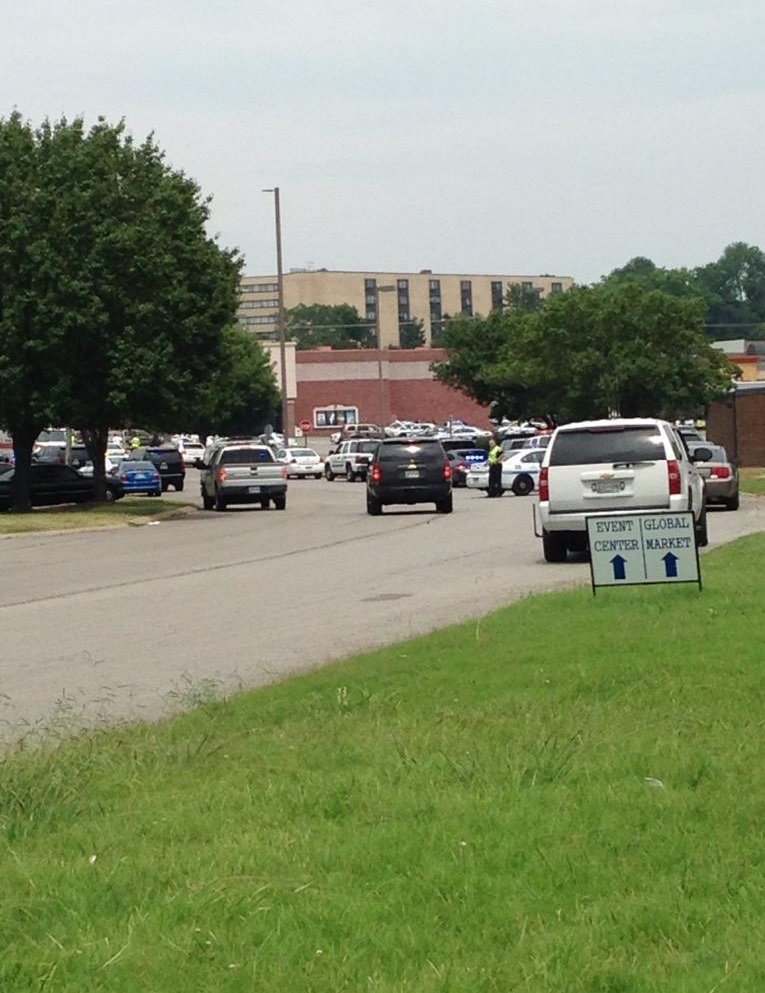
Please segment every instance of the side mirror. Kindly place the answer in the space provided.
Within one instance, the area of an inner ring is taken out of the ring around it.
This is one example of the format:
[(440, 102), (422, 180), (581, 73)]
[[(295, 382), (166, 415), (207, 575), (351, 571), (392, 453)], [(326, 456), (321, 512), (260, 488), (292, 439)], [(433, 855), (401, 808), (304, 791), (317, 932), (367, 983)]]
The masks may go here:
[(713, 453), (711, 449), (702, 447), (700, 447), (693, 450), (690, 454), (690, 460), (695, 463), (698, 462), (707, 462), (713, 460)]

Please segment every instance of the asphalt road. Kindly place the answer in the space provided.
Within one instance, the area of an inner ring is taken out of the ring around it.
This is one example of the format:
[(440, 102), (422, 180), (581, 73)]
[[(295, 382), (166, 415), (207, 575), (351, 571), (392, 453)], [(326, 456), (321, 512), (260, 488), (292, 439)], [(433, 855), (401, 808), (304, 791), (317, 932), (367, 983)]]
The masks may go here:
[[(7, 737), (61, 719), (67, 724), (127, 718), (152, 719), (192, 703), (207, 692), (260, 685), (337, 658), (479, 615), (531, 593), (588, 581), (589, 569), (584, 561), (553, 565), (542, 562), (540, 543), (532, 534), (532, 498), (490, 500), (473, 491), (455, 491), (455, 512), (448, 517), (413, 508), (389, 509), (379, 519), (365, 513), (363, 483), (291, 480), (286, 512), (244, 508), (145, 527), (0, 539), (0, 714)], [(738, 513), (710, 512), (710, 536), (713, 545), (765, 528), (765, 502), (749, 498)], [(197, 499), (196, 473), (190, 472), (184, 498)]]

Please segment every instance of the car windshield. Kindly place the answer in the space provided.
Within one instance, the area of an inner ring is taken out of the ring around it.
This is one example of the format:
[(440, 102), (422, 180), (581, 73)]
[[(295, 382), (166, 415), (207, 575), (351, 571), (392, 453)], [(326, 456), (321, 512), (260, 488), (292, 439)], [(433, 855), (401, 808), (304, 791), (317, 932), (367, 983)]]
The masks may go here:
[(156, 472), (156, 467), (152, 462), (146, 461), (133, 460), (127, 465), (123, 467), (123, 471), (129, 472), (142, 471), (147, 471)]
[(218, 464), (226, 465), (241, 464), (264, 463), (270, 463), (274, 462), (274, 457), (270, 449), (264, 448), (248, 448), (244, 449), (231, 449), (223, 451)]
[(635, 462), (665, 460), (663, 438), (658, 427), (650, 424), (602, 426), (559, 431), (552, 448), (549, 466), (562, 466), (622, 462), (631, 463)]
[(147, 449), (144, 456), (155, 462), (178, 462), (182, 461), (180, 452), (176, 449)]

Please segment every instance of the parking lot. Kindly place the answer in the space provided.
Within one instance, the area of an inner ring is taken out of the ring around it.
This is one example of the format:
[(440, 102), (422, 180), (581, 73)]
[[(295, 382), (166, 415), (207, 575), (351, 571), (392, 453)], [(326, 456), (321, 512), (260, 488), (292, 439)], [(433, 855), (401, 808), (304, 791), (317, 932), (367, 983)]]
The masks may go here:
[[(4, 540), (0, 604), (3, 638), (0, 678), (4, 717), (9, 727), (49, 720), (56, 712), (75, 718), (156, 717), (209, 691), (259, 685), (329, 660), (482, 614), (530, 593), (588, 580), (589, 570), (584, 560), (558, 565), (543, 564), (539, 540), (532, 535), (532, 497), (488, 500), (478, 491), (456, 490), (454, 514), (437, 516), (430, 508), (387, 508), (382, 517), (372, 518), (365, 513), (365, 486), (359, 483), (307, 479), (290, 482), (287, 512), (246, 507), (143, 527), (62, 535), (38, 535)], [(765, 504), (749, 497), (737, 513), (710, 512), (711, 545), (765, 528)], [(189, 471), (184, 493), (164, 498), (199, 500), (197, 472)]]

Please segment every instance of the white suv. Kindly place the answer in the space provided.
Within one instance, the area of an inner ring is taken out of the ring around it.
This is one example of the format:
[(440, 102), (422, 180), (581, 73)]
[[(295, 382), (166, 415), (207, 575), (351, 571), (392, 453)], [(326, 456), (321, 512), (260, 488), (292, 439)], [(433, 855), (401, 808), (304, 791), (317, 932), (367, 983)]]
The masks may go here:
[(705, 547), (707, 539), (704, 481), (695, 468), (684, 443), (670, 423), (652, 418), (594, 420), (568, 424), (557, 428), (545, 453), (539, 480), (539, 506), (544, 556), (547, 562), (564, 562), (568, 551), (586, 551), (586, 516), (593, 514), (661, 510), (694, 512), (696, 545)]

